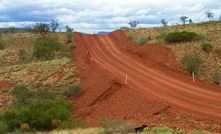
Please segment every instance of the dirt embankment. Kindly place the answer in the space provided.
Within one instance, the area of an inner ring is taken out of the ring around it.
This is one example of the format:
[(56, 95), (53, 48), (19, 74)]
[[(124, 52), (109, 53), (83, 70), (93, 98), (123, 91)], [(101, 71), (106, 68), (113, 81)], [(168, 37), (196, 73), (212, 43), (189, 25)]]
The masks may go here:
[[(190, 75), (182, 70), (178, 67), (175, 58), (169, 49), (161, 45), (153, 44), (144, 45), (139, 47), (135, 45), (120, 31), (117, 31), (107, 35), (90, 35), (75, 33), (75, 39), (76, 48), (73, 50), (72, 55), (77, 56), (76, 63), (84, 86), (79, 98), (74, 101), (74, 105), (73, 114), (77, 117), (81, 118), (87, 126), (98, 126), (100, 118), (119, 118), (135, 122), (138, 124), (147, 124), (151, 126), (164, 125), (177, 129), (181, 128), (189, 130), (195, 129), (202, 130), (208, 130), (214, 132), (221, 132), (221, 115), (219, 111), (221, 110), (221, 99), (220, 87), (210, 83), (206, 83), (197, 79), (195, 83), (193, 83)], [(128, 77), (128, 84), (124, 85), (126, 74)], [(170, 64), (168, 68), (165, 63)]]

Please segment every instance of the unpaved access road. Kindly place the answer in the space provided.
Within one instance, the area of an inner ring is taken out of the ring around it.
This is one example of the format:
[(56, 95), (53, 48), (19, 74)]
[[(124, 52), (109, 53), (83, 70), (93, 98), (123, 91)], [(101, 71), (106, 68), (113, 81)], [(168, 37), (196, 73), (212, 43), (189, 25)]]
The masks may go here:
[(217, 120), (221, 121), (221, 92), (218, 92), (212, 89), (207, 89), (187, 83), (179, 79), (174, 78), (160, 71), (153, 68), (150, 68), (138, 62), (134, 59), (129, 56), (122, 53), (118, 46), (122, 44), (119, 40), (115, 40), (109, 35), (98, 35), (80, 34), (83, 40), (87, 50), (87, 54), (91, 61), (95, 62), (101, 67), (117, 77), (123, 81), (127, 78), (127, 86), (137, 90), (141, 93), (146, 95), (149, 98), (159, 100), (167, 103), (172, 106), (174, 106), (189, 113), (193, 113), (196, 114)]

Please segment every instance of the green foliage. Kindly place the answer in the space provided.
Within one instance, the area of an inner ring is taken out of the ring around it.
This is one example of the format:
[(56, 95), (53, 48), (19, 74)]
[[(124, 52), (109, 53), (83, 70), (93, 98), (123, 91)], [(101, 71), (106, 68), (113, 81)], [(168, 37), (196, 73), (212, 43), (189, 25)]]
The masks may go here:
[(2, 50), (6, 48), (7, 47), (7, 43), (1, 39), (0, 40), (0, 50)]
[(216, 84), (221, 84), (221, 74), (217, 71), (213, 73), (212, 76), (212, 81)]
[(137, 39), (131, 34), (129, 36), (128, 34), (128, 38), (133, 42), (136, 43), (137, 41)]
[(165, 36), (168, 35), (168, 32), (164, 31), (165, 30), (160, 30), (160, 32), (158, 36), (156, 38), (158, 39), (167, 37)]
[(204, 44), (202, 44), (202, 50), (207, 52), (211, 52), (213, 48), (213, 45), (212, 45), (208, 43)]
[(20, 121), (19, 117), (20, 111), (16, 109), (10, 109), (8, 110), (7, 110), (3, 113), (2, 114), (0, 120), (1, 121), (8, 126), (8, 130), (11, 131), (16, 130), (14, 129), (19, 128), (21, 122)]
[(58, 40), (57, 37), (53, 36), (51, 37), (46, 37), (40, 38), (35, 41), (33, 53), (33, 57), (35, 57), (39, 59), (49, 59), (54, 58), (55, 54), (55, 52), (57, 52), (61, 49), (61, 45)]
[(149, 37), (141, 36), (140, 37), (138, 40), (138, 44), (142, 45), (146, 43), (150, 40)]
[(134, 130), (133, 125), (132, 123), (125, 122), (124, 120), (116, 119), (101, 119), (100, 121), (100, 125), (106, 130), (105, 133), (120, 133), (125, 134), (131, 132), (135, 131)]
[(182, 62), (183, 65), (186, 70), (190, 73), (195, 72), (193, 73), (198, 74), (200, 69), (200, 67), (203, 62), (203, 61), (199, 54), (195, 53), (188, 53), (184, 55), (181, 62)]
[(53, 101), (49, 100), (37, 100), (26, 106), (21, 109), (20, 114), (21, 122), (29, 124), (31, 128), (37, 129), (40, 130), (49, 130), (53, 128), (52, 121), (56, 119), (62, 122), (71, 118), (71, 110), (72, 104), (69, 102), (65, 102), (65, 100), (63, 99), (57, 99)]
[[(44, 130), (50, 130), (57, 127), (59, 124), (65, 122), (63, 121), (68, 121), (73, 124), (71, 125), (75, 124), (76, 127), (78, 123), (74, 121), (69, 121), (71, 118), (71, 114), (72, 104), (71, 102), (68, 102), (63, 99), (59, 98), (60, 99), (52, 100), (36, 100), (29, 104), (21, 108), (13, 109), (6, 110), (5, 112), (1, 114), (0, 118), (0, 131), (4, 131), (7, 129), (11, 132), (19, 128), (22, 123), (28, 124), (28, 125), (31, 129)], [(1, 124), (4, 124), (4, 126), (2, 125)]]
[(12, 89), (12, 95), (16, 97), (16, 102), (12, 105), (15, 107), (19, 107), (24, 106), (31, 103), (33, 99), (35, 93), (33, 93), (35, 92), (31, 90), (25, 85), (19, 85), (15, 87)]
[(26, 58), (27, 54), (27, 53), (24, 49), (20, 49), (18, 52), (18, 55), (21, 60), (24, 60)]
[(9, 89), (8, 88), (4, 88), (0, 91), (3, 93), (9, 92)]
[(43, 36), (44, 36), (48, 33), (50, 29), (50, 25), (45, 23), (36, 23), (36, 25), (34, 25), (34, 31), (42, 35)]
[(9, 131), (9, 127), (8, 126), (5, 122), (1, 121), (0, 122), (0, 133), (3, 134), (7, 133)]
[(205, 42), (206, 37), (204, 35), (200, 34), (196, 35), (198, 36), (198, 40), (202, 43), (206, 43)]
[(82, 90), (82, 83), (77, 83), (79, 84), (70, 87), (62, 92), (62, 95), (67, 97), (71, 97), (77, 95), (78, 92)]
[(167, 127), (160, 127), (162, 128), (157, 128), (155, 129), (155, 133), (160, 134), (173, 134), (173, 130)]
[(80, 128), (84, 127), (81, 121), (75, 118), (71, 118), (71, 119), (66, 120), (62, 122), (58, 125), (57, 130), (70, 129)]
[(54, 100), (57, 96), (58, 95), (54, 92), (42, 89), (38, 89), (35, 94), (36, 94), (36, 98), (42, 100)]
[(51, 29), (53, 33), (55, 32), (59, 25), (58, 21), (53, 19), (52, 18), (50, 25)]
[(213, 51), (216, 53), (220, 58), (221, 56), (221, 49), (219, 48), (218, 48)]
[(65, 43), (69, 44), (73, 42), (73, 29), (67, 25), (66, 26), (66, 34), (67, 42)]
[(197, 34), (193, 32), (181, 31), (183, 32), (177, 32), (169, 33), (169, 34), (165, 36), (164, 40), (166, 43), (170, 43), (183, 42), (188, 42), (197, 40), (198, 38)]

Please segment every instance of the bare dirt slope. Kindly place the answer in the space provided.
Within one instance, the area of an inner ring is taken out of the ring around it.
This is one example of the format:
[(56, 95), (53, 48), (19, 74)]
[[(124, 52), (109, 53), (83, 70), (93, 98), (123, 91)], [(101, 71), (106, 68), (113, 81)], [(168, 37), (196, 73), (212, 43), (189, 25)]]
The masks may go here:
[[(150, 44), (140, 47), (134, 46), (124, 35), (120, 30), (107, 35), (91, 35), (76, 33), (75, 36), (76, 49), (72, 53), (77, 56), (77, 64), (84, 87), (84, 89), (80, 96), (75, 102), (75, 109), (73, 109), (73, 114), (78, 117), (82, 118), (87, 125), (94, 126), (98, 125), (99, 119), (104, 118), (121, 118), (139, 123), (145, 123), (155, 125), (164, 124), (175, 128), (179, 127), (188, 129), (192, 129), (196, 128), (204, 130), (209, 130), (215, 132), (221, 132), (221, 96), (220, 87), (210, 83), (206, 83), (197, 79), (195, 83), (192, 83), (191, 76), (187, 73), (178, 68), (175, 58), (171, 53), (169, 49), (157, 44)], [(171, 67), (166, 67), (164, 63), (170, 63)], [(125, 81), (126, 75), (128, 79), (126, 86)]]

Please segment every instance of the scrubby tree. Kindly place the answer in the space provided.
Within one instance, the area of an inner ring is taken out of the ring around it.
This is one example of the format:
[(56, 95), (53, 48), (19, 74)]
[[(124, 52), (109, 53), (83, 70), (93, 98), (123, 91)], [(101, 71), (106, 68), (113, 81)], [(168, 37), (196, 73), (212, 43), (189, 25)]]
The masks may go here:
[(221, 15), (220, 13), (219, 19), (221, 22)]
[(34, 31), (35, 31), (40, 34), (44, 36), (45, 35), (49, 32), (50, 28), (50, 25), (45, 23), (36, 23), (36, 25), (34, 25)]
[(36, 40), (34, 45), (33, 56), (39, 59), (49, 59), (54, 58), (56, 52), (57, 52), (61, 49), (61, 45), (58, 40), (57, 37), (53, 36), (51, 37), (49, 37), (45, 38), (47, 37), (40, 38)]
[(66, 26), (66, 31), (67, 43), (72, 43), (73, 41), (73, 28), (72, 28), (67, 25)]
[(53, 33), (55, 32), (59, 25), (58, 21), (53, 19), (52, 18), (50, 25), (51, 29)]
[(193, 73), (193, 72), (198, 75), (200, 70), (201, 64), (203, 63), (203, 59), (201, 57), (198, 53), (186, 53), (188, 54), (184, 55), (181, 61), (184, 67), (189, 73)]
[(168, 22), (164, 19), (161, 19), (161, 22), (163, 26), (167, 26)]
[(129, 23), (129, 24), (131, 28), (136, 28), (139, 23), (138, 21), (134, 20), (132, 22), (132, 19)]
[(180, 19), (182, 22), (184, 26), (187, 21), (188, 17), (186, 16), (181, 16)]
[(15, 29), (16, 31), (15, 27), (10, 27), (9, 29), (11, 33), (15, 33)]
[(211, 11), (209, 10), (205, 11), (204, 13), (209, 20), (210, 22), (212, 20), (215, 14)]
[(192, 24), (193, 23), (192, 19), (189, 19), (189, 24)]

